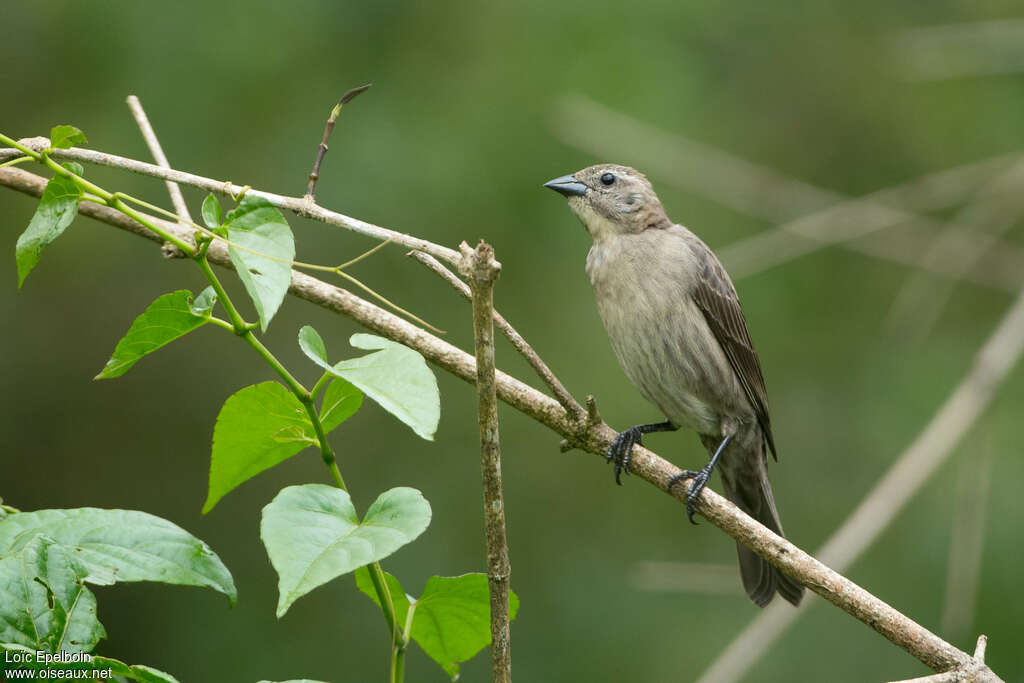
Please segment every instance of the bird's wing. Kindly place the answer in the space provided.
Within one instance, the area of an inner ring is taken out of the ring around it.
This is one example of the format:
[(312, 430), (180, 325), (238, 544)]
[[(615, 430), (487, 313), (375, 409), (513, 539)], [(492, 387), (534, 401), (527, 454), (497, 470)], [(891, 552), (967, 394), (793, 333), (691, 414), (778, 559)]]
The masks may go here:
[(754, 410), (772, 455), (777, 459), (768, 413), (766, 388), (757, 354), (751, 341), (744, 316), (734, 287), (724, 268), (708, 247), (698, 240), (690, 243), (697, 258), (697, 285), (692, 297), (701, 310), (707, 323), (725, 354)]

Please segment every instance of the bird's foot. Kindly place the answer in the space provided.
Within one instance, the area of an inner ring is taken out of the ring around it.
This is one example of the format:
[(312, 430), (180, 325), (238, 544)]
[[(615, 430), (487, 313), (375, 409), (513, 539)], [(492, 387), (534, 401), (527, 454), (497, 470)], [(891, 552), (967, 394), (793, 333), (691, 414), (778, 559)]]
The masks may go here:
[(668, 491), (670, 492), (675, 484), (685, 479), (691, 479), (692, 482), (687, 492), (686, 499), (686, 510), (688, 518), (691, 524), (697, 525), (693, 518), (696, 511), (696, 502), (710, 479), (712, 468), (711, 463), (698, 471), (684, 470), (670, 479), (668, 483)]
[(634, 445), (642, 445), (642, 438), (643, 434), (642, 425), (628, 428), (619, 433), (609, 447), (605, 457), (607, 462), (614, 462), (615, 479), (617, 484), (622, 485), (621, 478), (622, 473), (629, 475), (629, 469), (632, 458), (632, 449)]

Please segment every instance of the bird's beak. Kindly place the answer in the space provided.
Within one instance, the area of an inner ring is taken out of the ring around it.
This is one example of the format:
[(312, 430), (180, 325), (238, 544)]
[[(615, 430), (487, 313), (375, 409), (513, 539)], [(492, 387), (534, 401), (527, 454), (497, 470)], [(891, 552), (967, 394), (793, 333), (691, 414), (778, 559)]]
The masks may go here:
[(585, 195), (587, 191), (587, 186), (577, 180), (574, 175), (567, 175), (550, 180), (543, 185), (567, 197)]

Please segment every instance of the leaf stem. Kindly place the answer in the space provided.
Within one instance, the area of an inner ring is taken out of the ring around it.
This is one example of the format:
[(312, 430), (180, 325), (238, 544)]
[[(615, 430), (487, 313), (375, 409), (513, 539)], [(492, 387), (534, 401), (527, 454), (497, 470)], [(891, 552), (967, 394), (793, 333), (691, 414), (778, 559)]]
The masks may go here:
[(7, 145), (20, 151), (37, 162), (42, 160), (42, 155), (39, 153), (21, 144), (17, 141), (1, 133), (0, 134), (0, 141)]
[(392, 636), (391, 681), (399, 683), (404, 680), (404, 657), (406, 638), (399, 628), (396, 620), (394, 604), (382, 569), (378, 561), (367, 566), (376, 592), (383, 608), (385, 618)]
[[(128, 206), (117, 196), (113, 196), (107, 202), (110, 206), (127, 215), (162, 237), (164, 240), (173, 244), (185, 254), (194, 255), (196, 252), (196, 247), (172, 234), (163, 230), (158, 227), (144, 215)], [(96, 190), (102, 190), (97, 187)]]
[(336, 376), (326, 370), (310, 391), (311, 397), (315, 400), (324, 387)]
[(23, 156), (11, 160), (4, 163), (0, 163), (0, 168), (4, 168), (12, 166), (29, 161), (33, 161), (32, 157), (27, 156)]

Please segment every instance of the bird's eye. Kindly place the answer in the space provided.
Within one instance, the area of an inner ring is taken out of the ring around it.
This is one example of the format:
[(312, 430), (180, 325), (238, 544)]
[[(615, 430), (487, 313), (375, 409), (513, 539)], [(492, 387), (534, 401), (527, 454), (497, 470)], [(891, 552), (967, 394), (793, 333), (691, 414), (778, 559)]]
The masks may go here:
[(614, 183), (615, 179), (615, 175), (611, 173), (605, 173), (599, 178), (604, 185), (609, 186)]

